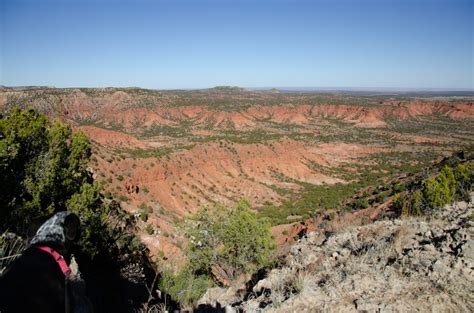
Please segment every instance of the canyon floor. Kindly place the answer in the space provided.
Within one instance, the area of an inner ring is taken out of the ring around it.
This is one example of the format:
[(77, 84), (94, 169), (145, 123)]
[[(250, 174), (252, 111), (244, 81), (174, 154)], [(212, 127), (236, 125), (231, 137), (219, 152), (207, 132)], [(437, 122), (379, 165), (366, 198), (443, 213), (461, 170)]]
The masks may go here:
[[(92, 170), (95, 178), (104, 188), (106, 197), (119, 199), (124, 208), (141, 219), (140, 237), (153, 255), (168, 258), (179, 257), (184, 240), (176, 226), (183, 219), (205, 206), (235, 203), (243, 198), (249, 201), (252, 207), (272, 222), (275, 239), (279, 244), (291, 242), (307, 220), (324, 211), (348, 211), (365, 207), (364, 202), (358, 207), (357, 200), (363, 199), (380, 210), (390, 199), (390, 189), (378, 197), (371, 196), (380, 186), (391, 185), (396, 189), (396, 182), (461, 148), (471, 147), (474, 143), (474, 105), (472, 96), (419, 96), (371, 94), (363, 95), (266, 91), (255, 91), (232, 87), (219, 87), (203, 90), (181, 91), (157, 91), (134, 88), (70, 89), (42, 88), (0, 88), (0, 106), (4, 111), (15, 105), (34, 108), (68, 123), (76, 131), (84, 131), (93, 142)], [(377, 213), (371, 212), (366, 218), (373, 218)]]

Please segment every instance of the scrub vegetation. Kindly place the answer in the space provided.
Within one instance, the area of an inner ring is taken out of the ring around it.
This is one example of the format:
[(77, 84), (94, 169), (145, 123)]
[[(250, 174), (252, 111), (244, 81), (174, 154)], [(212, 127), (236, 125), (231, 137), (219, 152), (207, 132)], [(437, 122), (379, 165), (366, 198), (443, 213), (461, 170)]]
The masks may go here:
[[(160, 287), (171, 295), (173, 299), (187, 305), (193, 305), (211, 285), (228, 285), (242, 275), (251, 275), (260, 269), (270, 265), (272, 261), (272, 252), (274, 246), (268, 223), (260, 218), (250, 208), (249, 204), (245, 201), (241, 201), (236, 205), (232, 207), (217, 206), (209, 208), (204, 208), (188, 219), (182, 226), (188, 240), (186, 251), (187, 263), (176, 274), (169, 270), (164, 270), (164, 277), (160, 283)], [(167, 264), (162, 264), (165, 268)]]
[[(23, 110), (16, 108), (0, 118), (0, 185), (0, 232), (13, 232), (20, 236), (26, 236), (32, 223), (43, 221), (56, 212), (69, 210), (80, 216), (83, 226), (80, 247), (83, 254), (92, 259), (103, 250), (119, 246), (123, 248), (124, 253), (138, 253), (140, 244), (133, 234), (129, 234), (124, 228), (132, 227), (133, 222), (115, 202), (105, 201), (100, 186), (94, 182), (87, 168), (91, 155), (91, 144), (83, 133), (72, 133), (71, 129), (58, 120), (50, 121), (46, 116), (31, 109)], [(121, 222), (115, 228), (109, 226), (112, 220)]]

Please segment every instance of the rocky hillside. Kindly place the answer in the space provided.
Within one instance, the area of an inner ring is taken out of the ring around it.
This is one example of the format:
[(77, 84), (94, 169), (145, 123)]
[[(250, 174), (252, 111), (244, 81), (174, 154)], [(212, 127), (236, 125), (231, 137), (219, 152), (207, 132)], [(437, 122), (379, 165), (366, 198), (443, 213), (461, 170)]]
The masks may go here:
[(462, 202), (439, 209), (428, 217), (387, 220), (381, 220), (369, 225), (348, 227), (337, 233), (311, 232), (292, 247), (283, 266), (270, 272), (265, 279), (259, 281), (248, 289), (235, 287), (227, 289), (215, 288), (209, 290), (201, 300), (202, 304), (232, 308), (237, 311), (254, 312), (258, 311), (271, 312), (406, 312), (410, 311), (469, 312), (474, 311), (474, 205)]

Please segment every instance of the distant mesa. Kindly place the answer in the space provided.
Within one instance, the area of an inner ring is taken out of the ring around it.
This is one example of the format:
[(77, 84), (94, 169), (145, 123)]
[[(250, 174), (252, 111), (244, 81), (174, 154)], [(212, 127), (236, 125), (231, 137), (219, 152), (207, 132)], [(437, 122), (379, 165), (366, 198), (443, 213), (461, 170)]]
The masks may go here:
[(224, 93), (239, 93), (247, 91), (247, 90), (241, 87), (235, 86), (216, 86), (216, 87), (205, 89), (206, 91)]

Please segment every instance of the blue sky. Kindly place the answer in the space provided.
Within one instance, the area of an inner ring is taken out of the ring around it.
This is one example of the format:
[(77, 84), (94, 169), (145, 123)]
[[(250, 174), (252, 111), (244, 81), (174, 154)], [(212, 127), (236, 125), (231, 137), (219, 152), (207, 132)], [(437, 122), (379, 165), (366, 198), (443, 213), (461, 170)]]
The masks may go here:
[(124, 1), (116, 0), (70, 0), (46, 1), (0, 0), (0, 85), (43, 85), (63, 87), (137, 86), (148, 88), (200, 88), (221, 85), (236, 85), (246, 87), (353, 87), (444, 88), (473, 89), (473, 1), (446, 0), (310, 1), (286, 0), (261, 1), (253, 0), (175, 1), (147, 0)]

